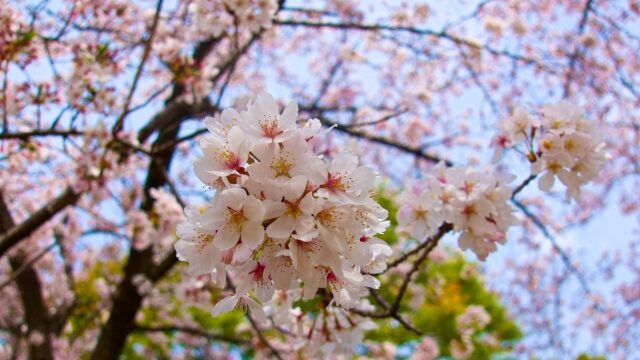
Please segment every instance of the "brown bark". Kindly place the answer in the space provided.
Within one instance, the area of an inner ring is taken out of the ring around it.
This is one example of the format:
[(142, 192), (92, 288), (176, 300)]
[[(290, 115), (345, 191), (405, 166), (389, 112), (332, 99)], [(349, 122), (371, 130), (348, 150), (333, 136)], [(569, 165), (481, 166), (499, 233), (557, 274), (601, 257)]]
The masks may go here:
[[(50, 318), (42, 293), (42, 285), (37, 272), (33, 266), (29, 265), (24, 267), (27, 260), (27, 254), (21, 249), (19, 249), (9, 256), (9, 262), (13, 272), (23, 268), (15, 278), (19, 292), (23, 307), (25, 321), (28, 328), (28, 339), (34, 340), (35, 334), (41, 335), (41, 341), (29, 341), (29, 359), (38, 360), (46, 360), (53, 359), (50, 334), (51, 333)], [(0, 191), (0, 229), (3, 233), (3, 240), (8, 231), (16, 227)]]

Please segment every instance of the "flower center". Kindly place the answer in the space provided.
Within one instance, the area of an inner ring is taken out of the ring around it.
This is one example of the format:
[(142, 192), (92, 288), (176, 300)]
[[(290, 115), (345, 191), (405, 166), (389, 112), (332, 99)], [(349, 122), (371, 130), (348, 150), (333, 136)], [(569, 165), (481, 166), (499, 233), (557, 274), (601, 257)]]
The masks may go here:
[(272, 116), (265, 115), (264, 119), (260, 121), (259, 120), (259, 124), (265, 137), (273, 139), (278, 135), (283, 132), (278, 130), (278, 124), (277, 119)]
[(227, 223), (234, 227), (238, 233), (240, 230), (245, 221), (245, 219), (244, 215), (242, 211), (238, 211), (231, 208), (227, 208), (228, 212), (227, 219)]
[(276, 177), (281, 176), (285, 176), (290, 177), (289, 172), (289, 171), (293, 166), (293, 164), (285, 159), (284, 157), (276, 157), (272, 162), (270, 166), (271, 169), (276, 172)]

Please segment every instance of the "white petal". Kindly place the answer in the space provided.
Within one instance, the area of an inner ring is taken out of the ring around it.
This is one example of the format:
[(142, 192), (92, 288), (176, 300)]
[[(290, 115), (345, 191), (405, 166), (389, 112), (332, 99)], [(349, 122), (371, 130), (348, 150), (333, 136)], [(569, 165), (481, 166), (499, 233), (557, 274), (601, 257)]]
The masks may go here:
[(263, 92), (258, 95), (258, 96), (255, 102), (257, 112), (259, 116), (266, 114), (267, 115), (271, 115), (278, 116), (279, 114), (277, 105), (275, 101), (271, 95), (267, 93)]
[(247, 294), (250, 291), (253, 284), (251, 280), (251, 274), (248, 274), (248, 276), (243, 277), (241, 281), (237, 284), (235, 291), (236, 291), (236, 296), (239, 296)]
[(246, 245), (249, 249), (255, 249), (263, 242), (264, 238), (264, 229), (261, 223), (250, 221), (248, 221), (243, 224), (241, 232), (241, 237), (242, 243)]
[(286, 210), (286, 208), (287, 208), (285, 204), (279, 201), (275, 202), (276, 201), (268, 201), (265, 206), (266, 210), (264, 218), (265, 219), (272, 219), (282, 215)]
[(354, 181), (352, 186), (352, 190), (362, 191), (366, 191), (372, 187), (376, 178), (376, 174), (374, 170), (370, 167), (362, 166), (352, 171), (349, 175)]
[(234, 296), (227, 297), (219, 301), (214, 307), (212, 311), (212, 314), (214, 317), (230, 311), (231, 310), (235, 307), (237, 303), (239, 298), (238, 297), (234, 295)]
[(548, 171), (546, 171), (542, 176), (539, 181), (538, 185), (540, 190), (545, 191), (549, 191), (552, 187), (554, 183), (554, 176), (552, 172)]
[(301, 175), (302, 176), (297, 176), (291, 179), (288, 183), (289, 191), (284, 194), (284, 197), (289, 200), (296, 200), (300, 198), (306, 188), (307, 183), (308, 181), (306, 177)]
[(261, 222), (264, 218), (265, 213), (265, 209), (261, 201), (256, 198), (252, 196), (248, 196), (244, 202), (243, 213), (245, 217), (251, 221), (256, 222)]
[(255, 291), (256, 293), (257, 298), (262, 302), (266, 302), (270, 300), (273, 296), (275, 291), (275, 288), (272, 281), (269, 280), (265, 281), (256, 283)]
[(354, 155), (350, 154), (341, 154), (336, 157), (331, 163), (330, 168), (330, 172), (334, 173), (341, 172), (348, 172), (355, 169), (358, 163), (358, 157)]
[(234, 126), (229, 132), (228, 136), (228, 140), (229, 148), (235, 152), (240, 149), (241, 149), (246, 139), (246, 135), (243, 130), (236, 126)]
[(244, 189), (236, 188), (232, 188), (226, 190), (219, 195), (221, 197), (222, 203), (225, 207), (229, 207), (235, 210), (239, 210), (243, 203), (247, 195)]
[(279, 129), (286, 129), (292, 127), (298, 117), (298, 106), (296, 102), (290, 101), (286, 106), (282, 113), (282, 114), (279, 120)]
[(238, 241), (240, 234), (231, 226), (224, 226), (219, 230), (214, 239), (214, 245), (219, 249), (224, 251), (234, 246)]
[(266, 232), (269, 237), (282, 239), (284, 238), (288, 238), (293, 231), (295, 224), (293, 217), (289, 215), (285, 215), (279, 217), (272, 223), (267, 227)]
[(252, 177), (259, 181), (272, 178), (275, 176), (275, 172), (271, 168), (268, 163), (264, 162), (255, 162), (247, 167), (247, 170)]
[(316, 212), (316, 208), (317, 208), (315, 200), (313, 197), (311, 193), (309, 193), (302, 199), (299, 205), (299, 207), (304, 213), (309, 214), (313, 214)]
[(252, 299), (246, 296), (242, 298), (244, 299), (243, 300), (248, 307), (254, 319), (260, 323), (264, 324), (267, 323), (267, 320), (263, 307), (256, 302)]

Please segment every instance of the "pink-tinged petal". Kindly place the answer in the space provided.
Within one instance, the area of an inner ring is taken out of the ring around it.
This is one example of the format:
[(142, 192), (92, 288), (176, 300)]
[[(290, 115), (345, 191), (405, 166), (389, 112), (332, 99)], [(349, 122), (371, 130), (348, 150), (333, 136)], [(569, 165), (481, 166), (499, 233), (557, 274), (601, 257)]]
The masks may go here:
[(233, 251), (233, 253), (231, 263), (233, 264), (244, 263), (249, 260), (250, 260), (253, 254), (253, 250), (248, 247), (245, 244), (241, 243), (236, 246), (234, 253)]
[(304, 213), (309, 214), (315, 214), (317, 211), (317, 206), (314, 198), (313, 197), (311, 193), (308, 193), (300, 202), (299, 207)]
[(253, 284), (251, 280), (251, 276), (249, 275), (250, 276), (246, 276), (237, 284), (236, 291), (236, 296), (239, 296), (247, 294), (251, 289)]
[(260, 143), (255, 145), (251, 151), (257, 158), (259, 162), (262, 162), (266, 164), (269, 164), (275, 156), (279, 150), (278, 145), (271, 143), (263, 144), (265, 143)]
[(244, 201), (243, 212), (244, 216), (251, 221), (256, 222), (260, 222), (264, 219), (265, 213), (265, 209), (261, 201), (256, 198), (252, 196), (248, 196)]
[(416, 219), (416, 213), (412, 207), (405, 205), (398, 210), (396, 218), (399, 225), (403, 225), (412, 224)]
[(282, 114), (279, 120), (279, 129), (285, 129), (289, 128), (293, 126), (298, 117), (298, 106), (296, 102), (290, 101), (286, 106), (282, 113)]
[(245, 244), (248, 248), (253, 249), (257, 248), (264, 240), (264, 229), (261, 223), (250, 221), (248, 221), (243, 224), (241, 234), (242, 243)]
[(220, 288), (224, 288), (226, 287), (227, 275), (224, 265), (218, 264), (214, 270), (213, 275), (213, 282)]
[(247, 167), (247, 171), (251, 177), (255, 178), (258, 182), (264, 179), (270, 179), (275, 175), (273, 170), (268, 163), (264, 162), (255, 162)]
[(275, 289), (272, 280), (263, 280), (265, 281), (260, 281), (256, 283), (255, 292), (258, 299), (262, 302), (266, 302), (272, 299)]
[(374, 170), (370, 167), (362, 166), (352, 171), (349, 175), (353, 180), (353, 182), (351, 190), (366, 191), (372, 187), (376, 178), (376, 174)]
[(293, 200), (297, 200), (303, 193), (306, 187), (308, 181), (305, 176), (300, 175), (293, 178), (287, 183), (289, 190), (284, 195), (286, 199)]
[(240, 210), (245, 199), (247, 195), (244, 189), (238, 188), (232, 188), (226, 190), (219, 195), (221, 199), (222, 203), (225, 208), (228, 207), (235, 210)]
[(230, 130), (233, 126), (237, 125), (241, 118), (240, 114), (236, 110), (232, 108), (228, 108), (223, 111), (218, 121), (217, 127), (222, 134), (228, 134)]
[(564, 170), (562, 170), (558, 172), (558, 176), (561, 182), (568, 188), (573, 188), (578, 187), (581, 183), (579, 178), (575, 172), (571, 172), (563, 169)]
[(209, 186), (214, 187), (215, 183), (219, 176), (213, 174), (207, 169), (210, 169), (209, 161), (205, 158), (199, 158), (194, 161), (194, 167), (193, 167), (196, 177), (206, 185)]
[(191, 242), (188, 242), (180, 239), (174, 246), (179, 260), (189, 262), (188, 273), (193, 276), (211, 273), (215, 265), (215, 254), (211, 246), (201, 249), (196, 246)]
[(305, 164), (300, 165), (305, 168), (305, 173), (312, 184), (318, 186), (324, 183), (327, 178), (328, 169), (326, 163), (320, 159), (316, 157), (308, 157), (305, 162)]
[(246, 138), (246, 134), (238, 127), (233, 126), (230, 130), (228, 134), (228, 144), (230, 149), (235, 152), (236, 151), (240, 149), (245, 142)]
[(287, 207), (285, 204), (279, 201), (278, 202), (272, 201), (268, 201), (265, 205), (265, 212), (264, 219), (266, 220), (275, 218), (280, 216), (286, 211)]
[(238, 242), (240, 235), (233, 226), (226, 225), (222, 227), (217, 233), (214, 239), (214, 244), (218, 249), (223, 251), (228, 249), (234, 246)]
[(554, 183), (554, 175), (551, 171), (546, 171), (542, 176), (539, 181), (538, 185), (540, 190), (545, 191), (549, 191), (552, 187)]
[(297, 234), (303, 235), (315, 230), (315, 226), (316, 222), (312, 216), (308, 215), (299, 215), (295, 220), (295, 224), (294, 228)]
[(271, 278), (274, 282), (275, 288), (282, 290), (290, 289), (291, 288), (294, 277), (292, 270), (293, 263), (291, 259), (288, 255), (284, 255), (280, 256), (276, 256), (269, 261), (266, 265), (265, 271)]
[(374, 289), (378, 289), (380, 286), (380, 281), (374, 277), (370, 275), (365, 275), (360, 285), (370, 288)]
[[(367, 246), (360, 246), (359, 247), (357, 243), (348, 253), (354, 265), (363, 266), (367, 265), (372, 260), (373, 256), (371, 249)], [(358, 241), (360, 240), (355, 240)]]
[(253, 318), (258, 322), (263, 324), (267, 323), (267, 320), (263, 307), (260, 305), (254, 300), (249, 297), (245, 296), (244, 295), (243, 300), (244, 302), (247, 306)]
[(256, 100), (254, 104), (256, 108), (258, 114), (263, 115), (263, 114), (277, 116), (279, 115), (278, 107), (275, 101), (271, 95), (263, 92), (258, 95)]
[(348, 172), (356, 168), (358, 161), (358, 157), (354, 155), (348, 154), (342, 154), (334, 158), (330, 166), (330, 172), (333, 173), (344, 172)]
[(212, 314), (214, 317), (226, 313), (235, 308), (239, 299), (239, 297), (235, 295), (233, 296), (227, 297), (219, 301), (214, 307), (212, 311)]
[(531, 171), (532, 175), (536, 175), (540, 173), (544, 170), (544, 161), (543, 161), (539, 159), (537, 160), (531, 164)]
[(266, 233), (269, 237), (283, 239), (289, 237), (293, 231), (295, 224), (293, 217), (289, 215), (285, 215), (279, 217), (272, 223), (266, 228)]

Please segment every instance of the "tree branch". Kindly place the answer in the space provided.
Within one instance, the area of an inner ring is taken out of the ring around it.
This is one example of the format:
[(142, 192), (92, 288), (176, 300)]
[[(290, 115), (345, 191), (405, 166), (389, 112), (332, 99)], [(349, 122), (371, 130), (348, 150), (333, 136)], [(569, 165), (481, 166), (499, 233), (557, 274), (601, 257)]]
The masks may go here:
[[(448, 166), (454, 166), (451, 161), (442, 159), (435, 155), (429, 154), (418, 148), (414, 148), (408, 145), (396, 142), (386, 137), (367, 133), (352, 129), (350, 126), (337, 123), (325, 117), (320, 113), (314, 112), (322, 124), (328, 127), (332, 127), (336, 130), (357, 138), (359, 138), (401, 150), (407, 153), (415, 155), (423, 159), (436, 163), (442, 161)], [(308, 110), (314, 115), (313, 107)]]
[(0, 140), (11, 139), (17, 139), (25, 141), (33, 137), (58, 136), (65, 138), (72, 136), (80, 136), (84, 133), (74, 130), (33, 130), (33, 131), (10, 133), (0, 133)]
[[(44, 301), (42, 293), (42, 286), (38, 274), (27, 259), (27, 255), (22, 250), (9, 257), (9, 262), (13, 272), (15, 274), (15, 279), (22, 302), (25, 321), (28, 328), (29, 336), (29, 359), (36, 360), (52, 360), (53, 357), (50, 334), (51, 330), (49, 313)], [(4, 232), (15, 227), (11, 214), (0, 191), (0, 231)]]
[(0, 238), (0, 257), (2, 256), (21, 240), (27, 237), (68, 205), (71, 205), (78, 201), (81, 195), (80, 193), (76, 193), (72, 188), (68, 187), (64, 192), (57, 197), (53, 199), (34, 213), (27, 219), (19, 225), (13, 225), (5, 230)]
[(297, 26), (313, 28), (327, 28), (368, 31), (387, 31), (406, 32), (418, 35), (424, 35), (447, 40), (457, 45), (462, 45), (473, 49), (484, 50), (496, 56), (502, 56), (528, 64), (535, 64), (541, 67), (546, 67), (535, 59), (507, 51), (493, 48), (487, 45), (480, 45), (472, 41), (455, 36), (445, 31), (437, 31), (405, 26), (398, 26), (379, 24), (368, 24), (345, 22), (341, 23), (335, 22), (326, 22), (299, 20), (275, 19), (274, 24), (285, 26)]
[(220, 341), (227, 342), (233, 344), (248, 344), (249, 341), (238, 337), (228, 336), (221, 334), (217, 334), (205, 331), (195, 327), (179, 326), (161, 326), (157, 327), (136, 325), (133, 331), (136, 332), (161, 332), (165, 333), (182, 332), (191, 335), (203, 337), (215, 341)]

